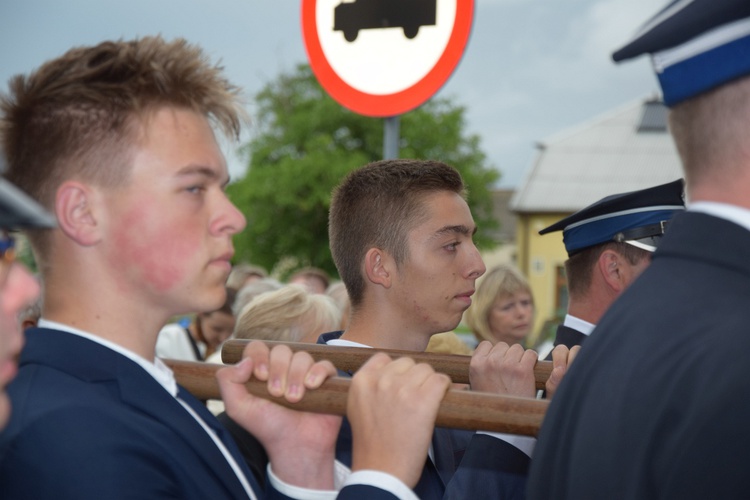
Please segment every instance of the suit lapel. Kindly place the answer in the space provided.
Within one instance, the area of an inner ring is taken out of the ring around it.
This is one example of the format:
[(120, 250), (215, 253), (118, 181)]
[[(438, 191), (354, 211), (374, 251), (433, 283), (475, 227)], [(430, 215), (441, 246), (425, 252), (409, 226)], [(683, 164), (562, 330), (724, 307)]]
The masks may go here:
[[(123, 360), (118, 378), (123, 402), (141, 411), (149, 414), (153, 419), (161, 421), (165, 426), (169, 427), (192, 448), (203, 463), (205, 470), (214, 474), (221, 485), (228, 490), (232, 498), (243, 498), (247, 496), (239, 480), (219, 448), (204, 429), (186, 409), (148, 374), (144, 370), (127, 359)], [(261, 491), (237, 449), (236, 445), (213, 415), (186, 391), (182, 390), (178, 395), (191, 407), (208, 426), (214, 430), (233, 456), (253, 489), (257, 496)]]
[(436, 427), (433, 434), (432, 442), (435, 468), (442, 482), (443, 488), (448, 483), (457, 467), (455, 461), (455, 457), (449, 430), (447, 429)]
[[(26, 349), (22, 352), (21, 363), (42, 363), (56, 368), (89, 383), (103, 383), (115, 388), (113, 397), (118, 397), (117, 390), (122, 403), (148, 416), (173, 431), (189, 447), (195, 450), (195, 455), (202, 463), (201, 474), (212, 473), (217, 479), (217, 487), (226, 489), (230, 498), (246, 498), (245, 490), (221, 451), (203, 428), (175, 398), (138, 364), (124, 356), (95, 342), (69, 333), (46, 329), (33, 329), (27, 332), (27, 343), (35, 345), (33, 349)], [(218, 434), (240, 466), (257, 496), (262, 491), (250, 473), (234, 442), (223, 431)], [(210, 427), (222, 425), (196, 400), (187, 394), (188, 403)]]

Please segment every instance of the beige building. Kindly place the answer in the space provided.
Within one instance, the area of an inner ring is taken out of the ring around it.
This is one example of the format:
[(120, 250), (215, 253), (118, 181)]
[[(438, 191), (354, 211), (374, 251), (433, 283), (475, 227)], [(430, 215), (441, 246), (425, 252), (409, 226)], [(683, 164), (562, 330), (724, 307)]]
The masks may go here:
[(672, 181), (682, 176), (679, 158), (666, 126), (666, 108), (657, 100), (650, 98), (635, 101), (547, 138), (537, 145), (538, 151), (526, 177), (511, 200), (510, 208), (517, 216), (515, 263), (529, 279), (534, 295), (537, 313), (534, 331), (537, 335), (553, 331), (552, 327), (564, 316), (567, 306), (567, 293), (563, 266), (567, 257), (560, 232), (539, 236), (538, 231), (566, 216), (608, 195), (640, 189)]
[(506, 188), (504, 189), (497, 189), (492, 192), (493, 202), (493, 216), (499, 223), (499, 228), (489, 235), (499, 244), (494, 249), (482, 251), (482, 257), (488, 269), (501, 264), (515, 264), (517, 259), (516, 247), (515, 243), (518, 217), (510, 208), (510, 202), (516, 190)]

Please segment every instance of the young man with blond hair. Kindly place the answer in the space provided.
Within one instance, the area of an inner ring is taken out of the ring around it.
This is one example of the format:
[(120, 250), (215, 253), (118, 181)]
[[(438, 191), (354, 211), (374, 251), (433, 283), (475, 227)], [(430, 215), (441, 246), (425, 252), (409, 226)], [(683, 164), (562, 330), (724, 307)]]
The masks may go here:
[[(4, 498), (196, 498), (262, 498), (266, 495), (244, 464), (235, 444), (206, 408), (176, 384), (172, 372), (154, 355), (158, 330), (174, 315), (214, 310), (222, 304), (233, 255), (232, 236), (245, 228), (245, 219), (223, 192), (229, 180), (225, 160), (214, 137), (213, 125), (236, 138), (243, 120), (237, 90), (198, 48), (184, 41), (148, 37), (73, 49), (25, 77), (16, 76), (0, 102), (0, 140), (9, 163), (9, 177), (57, 217), (58, 228), (28, 233), (44, 281), (44, 307), (38, 328), (28, 331), (18, 376), (8, 389), (15, 408), (8, 427), (0, 436), (0, 481)], [(312, 499), (335, 496), (336, 477), (332, 449), (341, 417), (295, 412), (249, 395), (243, 384), (253, 376), (268, 381), (270, 393), (295, 401), (335, 372), (330, 363), (312, 363), (311, 358), (282, 349), (269, 353), (261, 343), (248, 346), (246, 361), (220, 372), (219, 380), (229, 413), (264, 444), (270, 458), (269, 493)], [(356, 469), (376, 469), (392, 480), (391, 491), (408, 490), (414, 474), (408, 464), (425, 451), (437, 405), (448, 384), (446, 378), (401, 362), (395, 367), (382, 361), (367, 373), (384, 373), (401, 381), (405, 374), (421, 374), (410, 387), (420, 407), (401, 405), (414, 415), (415, 429), (396, 429), (383, 437), (359, 431)], [(351, 406), (350, 418), (358, 423), (372, 418), (372, 403), (388, 408), (387, 392), (366, 385), (355, 381), (359, 404)], [(340, 495), (373, 497), (387, 493), (357, 471)], [(389, 441), (406, 445), (398, 457), (381, 447)], [(377, 466), (390, 463), (389, 458), (403, 459), (400, 470)]]

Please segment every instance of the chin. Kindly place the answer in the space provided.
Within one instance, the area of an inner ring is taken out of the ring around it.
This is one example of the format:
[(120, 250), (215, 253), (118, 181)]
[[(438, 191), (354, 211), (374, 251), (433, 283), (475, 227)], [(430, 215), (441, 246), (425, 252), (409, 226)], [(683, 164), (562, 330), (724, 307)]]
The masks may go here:
[(206, 288), (204, 292), (195, 298), (200, 302), (196, 304), (195, 303), (194, 312), (211, 312), (216, 310), (223, 306), (224, 302), (226, 299), (226, 290), (224, 284), (214, 286), (210, 288)]
[(461, 319), (461, 315), (457, 319), (449, 321), (444, 324), (440, 326), (440, 333), (448, 332), (452, 331), (456, 329), (460, 323)]

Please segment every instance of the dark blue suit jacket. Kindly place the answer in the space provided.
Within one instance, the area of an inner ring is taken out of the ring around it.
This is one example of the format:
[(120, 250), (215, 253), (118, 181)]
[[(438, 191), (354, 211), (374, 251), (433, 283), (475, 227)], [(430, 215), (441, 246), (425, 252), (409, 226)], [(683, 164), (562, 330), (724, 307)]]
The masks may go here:
[[(45, 329), (34, 329), (27, 332), (26, 345), (21, 356), (19, 373), (8, 389), (13, 406), (10, 422), (0, 436), (0, 496), (4, 499), (166, 499), (235, 499), (248, 497), (237, 477), (214, 442), (193, 417), (152, 377), (132, 360), (94, 342), (68, 333)], [(263, 492), (244, 463), (236, 445), (206, 408), (181, 388), (180, 396), (215, 430), (239, 464), (258, 498), (285, 498), (275, 491)], [(339, 498), (355, 498), (356, 487), (343, 491)], [(375, 488), (361, 487), (371, 495)], [(371, 498), (389, 498), (389, 495), (375, 496)]]
[[(443, 497), (447, 485), (456, 470), (471, 439), (473, 433), (467, 431), (436, 428), (433, 436), (432, 443), (434, 462), (427, 460), (421, 477), (414, 490), (420, 499), (439, 499)], [(352, 432), (348, 420), (344, 419), (336, 446), (336, 458), (347, 466), (351, 466), (352, 458)], [(330, 340), (337, 339), (343, 334), (342, 330), (321, 335), (318, 340), (318, 344), (325, 344)], [(352, 373), (340, 372), (340, 376), (352, 376)]]
[[(557, 328), (554, 342), (554, 346), (562, 344), (570, 348), (571, 348), (577, 345), (582, 345), (587, 336), (579, 331), (561, 324)], [(552, 360), (552, 353), (550, 352), (545, 359), (549, 361)]]
[[(507, 442), (485, 435), (478, 435), (469, 431), (440, 428), (435, 428), (432, 440), (434, 463), (427, 459), (421, 478), (413, 490), (420, 499), (465, 499), (470, 498), (519, 499), (524, 498), (529, 457)], [(338, 460), (351, 466), (352, 444), (351, 428), (345, 418), (337, 441), (336, 454)], [(339, 338), (344, 332), (339, 331), (322, 334), (317, 342), (324, 345), (330, 340)], [(343, 372), (342, 375), (352, 375)]]
[(692, 499), (748, 497), (747, 467), (750, 462), (750, 379), (744, 357), (750, 347), (750, 230), (720, 218), (689, 211), (674, 217), (649, 267), (606, 312), (563, 381), (545, 416), (529, 477), (529, 498), (538, 499), (626, 498), (631, 499), (669, 498)]

